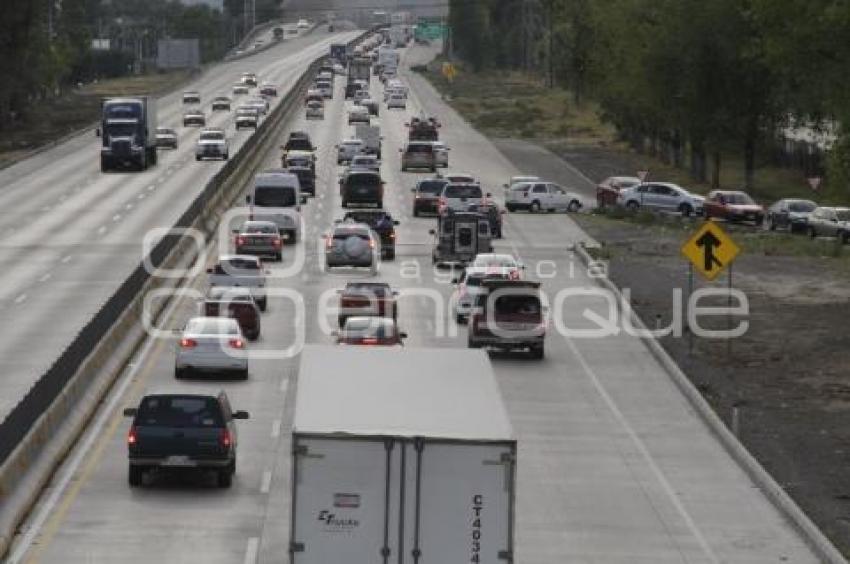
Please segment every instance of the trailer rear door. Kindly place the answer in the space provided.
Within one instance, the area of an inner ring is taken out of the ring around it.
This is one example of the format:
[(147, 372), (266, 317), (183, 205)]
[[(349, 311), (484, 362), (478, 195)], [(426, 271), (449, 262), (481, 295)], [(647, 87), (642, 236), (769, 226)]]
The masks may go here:
[(404, 564), (439, 564), (468, 562), (482, 564), (503, 564), (511, 561), (513, 548), (512, 528), (515, 455), (511, 445), (456, 443), (438, 443), (427, 441), (419, 449), (408, 449), (406, 458), (408, 469), (405, 473), (405, 487), (404, 558)]
[(398, 536), (397, 500), (399, 496), (399, 448), (391, 442), (379, 440), (341, 440), (300, 437), (296, 439), (293, 474), (294, 486), (293, 490), (294, 518), (292, 525), (291, 562), (295, 564), (322, 564), (346, 562), (367, 563), (385, 563), (397, 561), (396, 547)]

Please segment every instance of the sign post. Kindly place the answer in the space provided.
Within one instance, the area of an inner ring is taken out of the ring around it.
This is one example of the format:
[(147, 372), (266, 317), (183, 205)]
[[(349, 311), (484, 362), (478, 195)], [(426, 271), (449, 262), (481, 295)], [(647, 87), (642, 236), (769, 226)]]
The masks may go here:
[[(714, 281), (725, 269), (728, 273), (727, 280), (727, 308), (731, 312), (732, 298), (731, 294), (732, 286), (732, 264), (740, 252), (740, 248), (718, 224), (712, 221), (705, 221), (681, 248), (682, 255), (689, 261), (688, 288), (688, 304), (690, 305), (691, 297), (693, 293), (693, 273), (695, 269), (707, 280)], [(693, 352), (693, 331), (689, 329), (689, 354)], [(727, 354), (731, 354), (731, 338), (727, 342)], [(728, 327), (731, 331), (732, 319), (730, 313), (728, 317)]]
[(822, 177), (811, 177), (807, 179), (810, 187), (814, 192), (819, 192), (822, 182)]
[(649, 177), (650, 171), (648, 170), (639, 170), (638, 172), (637, 170), (637, 175), (641, 182), (646, 182), (647, 178)]

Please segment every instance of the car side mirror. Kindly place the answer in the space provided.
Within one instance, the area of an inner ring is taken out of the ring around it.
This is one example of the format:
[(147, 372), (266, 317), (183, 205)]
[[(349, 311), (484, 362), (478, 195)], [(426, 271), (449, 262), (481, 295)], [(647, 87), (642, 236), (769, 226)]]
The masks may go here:
[(398, 220), (394, 220), (393, 223), (393, 225), (397, 226), (401, 224), (400, 223)]
[(490, 198), (492, 197), (492, 194), (488, 192), (488, 193), (485, 194), (485, 197)]
[(232, 416), (233, 419), (240, 419), (245, 420), (250, 418), (250, 416), (248, 412), (243, 410), (238, 410), (233, 413)]
[(135, 417), (137, 413), (137, 408), (125, 408), (123, 411), (123, 415), (126, 417)]
[(399, 332), (399, 337), (400, 339), (404, 339), (408, 338), (408, 334), (405, 332)]
[(436, 231), (434, 229), (430, 229), (432, 230), (429, 230), (429, 234), (432, 235), (436, 235)]

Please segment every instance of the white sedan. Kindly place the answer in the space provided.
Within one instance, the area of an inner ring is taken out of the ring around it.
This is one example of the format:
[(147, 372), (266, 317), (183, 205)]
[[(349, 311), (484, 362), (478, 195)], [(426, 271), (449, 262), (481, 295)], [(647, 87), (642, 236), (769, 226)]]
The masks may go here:
[(179, 379), (196, 372), (213, 373), (232, 373), (245, 380), (248, 376), (248, 361), (246, 341), (236, 319), (216, 317), (197, 317), (191, 319), (182, 331), (177, 346), (175, 362), (175, 377)]
[(472, 263), (468, 267), (477, 268), (490, 269), (497, 272), (504, 273), (511, 279), (520, 279), (525, 266), (509, 254), (485, 253), (478, 253)]

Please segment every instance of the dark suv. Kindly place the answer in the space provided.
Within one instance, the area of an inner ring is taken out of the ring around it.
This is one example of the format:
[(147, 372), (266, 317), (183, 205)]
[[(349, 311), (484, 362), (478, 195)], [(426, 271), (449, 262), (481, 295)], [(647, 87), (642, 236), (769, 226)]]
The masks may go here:
[(127, 436), (129, 456), (128, 482), (131, 487), (141, 486), (145, 472), (161, 470), (184, 470), (211, 471), (216, 474), (218, 487), (229, 488), (236, 468), (237, 452), (237, 433), (235, 420), (250, 418), (246, 411), (232, 411), (226, 394), (222, 391), (217, 395), (170, 393), (145, 395), (137, 408), (126, 408), (123, 415), (134, 418)]
[(372, 171), (358, 170), (346, 172), (339, 181), (340, 187), (340, 194), (342, 201), (342, 206), (347, 207), (351, 204), (357, 204), (364, 205), (373, 204), (378, 208), (383, 208), (384, 183), (378, 173)]
[(488, 347), (503, 350), (527, 349), (532, 358), (541, 360), (544, 356), (544, 344), (546, 324), (538, 282), (496, 279), (484, 279), (481, 283), (481, 292), (476, 296), (470, 319), (468, 333), (468, 348)]

